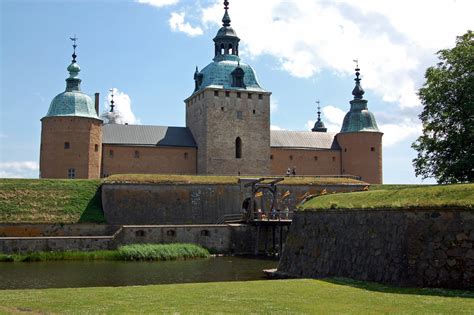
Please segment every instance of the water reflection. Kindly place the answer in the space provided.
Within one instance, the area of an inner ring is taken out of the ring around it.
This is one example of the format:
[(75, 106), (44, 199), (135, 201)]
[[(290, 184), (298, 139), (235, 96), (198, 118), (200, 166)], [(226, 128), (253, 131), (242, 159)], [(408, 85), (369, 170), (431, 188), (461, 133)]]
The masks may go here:
[(217, 257), (207, 259), (180, 261), (158, 262), (133, 262), (111, 261), (72, 261), (50, 262), (20, 263), (0, 263), (0, 289), (48, 288), (107, 286), (118, 286), (177, 283), (223, 281), (238, 281), (265, 279), (261, 269), (275, 268), (278, 261), (236, 257)]

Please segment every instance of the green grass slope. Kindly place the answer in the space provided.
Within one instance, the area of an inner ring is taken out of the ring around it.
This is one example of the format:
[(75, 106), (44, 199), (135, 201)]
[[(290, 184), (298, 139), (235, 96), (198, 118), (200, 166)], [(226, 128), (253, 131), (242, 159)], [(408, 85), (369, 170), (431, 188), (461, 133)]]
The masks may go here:
[(104, 218), (101, 206), (100, 196), (98, 192), (101, 182), (98, 180), (82, 180), (16, 179), (0, 179), (0, 223), (68, 223), (91, 222), (100, 223), (104, 222)]
[(135, 313), (158, 314), (291, 314), (381, 314), (385, 313), (438, 314), (448, 313), (453, 314), (472, 314), (474, 307), (474, 292), (429, 289), (404, 289), (369, 283), (339, 279), (326, 281), (302, 279), (304, 280), (281, 280), (238, 282), (223, 282), (165, 285), (117, 287), (53, 289), (17, 290), (2, 290), (0, 296), (0, 313), (22, 313), (45, 314), (57, 313), (92, 314), (103, 313), (126, 314)]
[(470, 209), (474, 209), (474, 184), (458, 184), (454, 185), (386, 185), (378, 185), (374, 187), (370, 187), (369, 191), (345, 193), (316, 196), (304, 204), (301, 208), (306, 210), (313, 209), (363, 209), (386, 208), (434, 208), (457, 207)]

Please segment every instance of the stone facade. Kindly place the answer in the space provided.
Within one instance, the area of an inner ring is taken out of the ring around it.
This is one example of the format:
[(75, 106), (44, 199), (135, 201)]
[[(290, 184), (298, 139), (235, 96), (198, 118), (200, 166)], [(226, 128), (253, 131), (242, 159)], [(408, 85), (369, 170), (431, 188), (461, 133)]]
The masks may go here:
[(382, 133), (378, 132), (352, 132), (350, 133), (341, 133), (337, 134), (337, 140), (341, 148), (341, 174), (347, 174), (360, 176), (362, 180), (374, 184), (383, 184), (382, 161)]
[(103, 177), (113, 174), (128, 174), (132, 173), (137, 174), (151, 174), (155, 173), (164, 174), (196, 174), (197, 156), (197, 150), (194, 148), (168, 147), (125, 146), (103, 144), (102, 174)]
[(328, 277), (345, 277), (367, 281), (373, 281), (405, 286), (457, 288), (462, 289), (474, 289), (474, 211), (459, 209), (395, 210), (350, 210), (326, 210), (304, 211), (295, 214), (279, 266), (277, 271), (299, 277), (323, 278)]
[[(113, 224), (213, 224), (225, 215), (237, 215), (241, 214), (244, 199), (251, 197), (250, 188), (244, 188), (242, 184), (228, 184), (202, 185), (192, 184), (188, 185), (158, 184), (153, 185), (147, 184), (102, 184), (102, 200), (104, 213), (107, 223)], [(290, 211), (295, 210), (296, 206), (301, 202), (304, 195), (320, 193), (324, 188), (328, 193), (335, 192), (361, 191), (366, 184), (344, 185), (278, 185), (278, 199), (285, 191), (290, 191), (290, 195), (282, 200), (279, 206), (282, 210), (288, 207)], [(266, 194), (258, 202), (257, 207), (270, 211), (270, 195)], [(265, 204), (261, 205), (262, 199)]]
[(297, 175), (341, 175), (341, 150), (322, 150), (300, 149), (291, 149), (271, 148), (271, 161), (270, 163), (272, 175), (285, 175), (288, 168), (295, 169)]
[[(186, 100), (186, 126), (191, 130), (198, 147), (198, 174), (209, 174), (232, 175), (242, 174), (263, 175), (269, 174), (270, 142), (270, 92), (252, 92), (244, 90), (206, 89), (195, 94)], [(242, 146), (238, 150), (236, 146)], [(240, 154), (235, 151), (241, 150)]]
[(56, 117), (43, 117), (42, 122), (40, 158), (40, 177), (45, 178), (69, 178), (71, 177), (81, 179), (96, 178), (100, 177), (102, 146), (102, 121), (94, 118), (60, 116)]

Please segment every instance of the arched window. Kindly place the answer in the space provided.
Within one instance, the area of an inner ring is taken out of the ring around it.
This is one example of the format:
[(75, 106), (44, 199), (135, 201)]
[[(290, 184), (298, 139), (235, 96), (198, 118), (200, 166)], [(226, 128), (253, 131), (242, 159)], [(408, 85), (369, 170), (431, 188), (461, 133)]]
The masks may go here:
[(235, 155), (237, 159), (240, 159), (242, 156), (242, 142), (240, 137), (237, 137), (235, 141)]

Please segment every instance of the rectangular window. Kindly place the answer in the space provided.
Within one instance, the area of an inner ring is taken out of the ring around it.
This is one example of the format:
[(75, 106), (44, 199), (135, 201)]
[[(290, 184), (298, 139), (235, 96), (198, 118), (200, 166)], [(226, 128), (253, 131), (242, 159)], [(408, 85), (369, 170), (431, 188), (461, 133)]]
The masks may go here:
[(140, 156), (140, 155), (139, 151), (135, 151), (134, 156), (134, 158), (139, 158)]
[(273, 155), (270, 155), (270, 160), (273, 160)]
[(317, 161), (318, 159), (318, 157), (316, 156), (314, 156), (314, 161)]
[(237, 118), (238, 119), (243, 119), (243, 115), (242, 111), (238, 111), (236, 112)]
[(98, 152), (99, 150), (99, 145), (97, 144), (95, 144), (95, 152)]
[(214, 92), (214, 96), (218, 96), (219, 94), (219, 93), (216, 89)]
[(253, 114), (256, 114), (256, 110), (253, 110)]
[(293, 160), (293, 156), (291, 154), (289, 157), (290, 160)]
[(184, 154), (184, 159), (187, 160), (188, 158), (188, 154), (186, 151)]
[(336, 161), (336, 157), (332, 157), (332, 160), (333, 162)]
[(237, 92), (237, 98), (241, 98), (241, 92)]
[(263, 95), (261, 94), (258, 95), (259, 100), (262, 100), (263, 99)]
[(109, 150), (109, 157), (112, 158), (113, 158), (114, 154), (114, 151), (113, 150)]
[(74, 168), (70, 168), (69, 170), (68, 168), (68, 179), (74, 179), (75, 177), (75, 170)]
[(70, 143), (68, 142), (64, 142), (64, 149), (70, 149)]
[(374, 152), (375, 150), (375, 148), (373, 147), (371, 147), (371, 151)]
[(252, 99), (252, 94), (250, 93), (248, 93), (248, 99)]
[(230, 92), (229, 91), (225, 91), (225, 95), (226, 97), (230, 97)]

